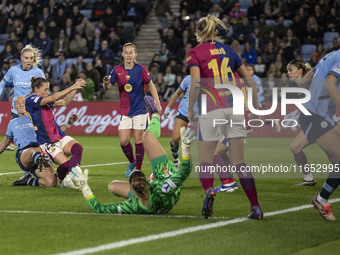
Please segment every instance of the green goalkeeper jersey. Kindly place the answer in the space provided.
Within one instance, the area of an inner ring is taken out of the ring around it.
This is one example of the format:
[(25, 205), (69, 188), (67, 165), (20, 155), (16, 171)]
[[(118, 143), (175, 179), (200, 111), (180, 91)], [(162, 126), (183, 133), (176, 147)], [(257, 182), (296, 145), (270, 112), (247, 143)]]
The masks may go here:
[(100, 204), (98, 200), (93, 196), (86, 200), (95, 213), (109, 213), (113, 214), (117, 213), (128, 214), (165, 214), (169, 212), (179, 199), (183, 183), (190, 173), (190, 160), (183, 160), (182, 167), (179, 171), (176, 169), (173, 164), (165, 154), (164, 156), (154, 159), (151, 163), (154, 180), (149, 183), (149, 203), (148, 208), (144, 206), (137, 197), (132, 197), (126, 201), (120, 203), (104, 204)]

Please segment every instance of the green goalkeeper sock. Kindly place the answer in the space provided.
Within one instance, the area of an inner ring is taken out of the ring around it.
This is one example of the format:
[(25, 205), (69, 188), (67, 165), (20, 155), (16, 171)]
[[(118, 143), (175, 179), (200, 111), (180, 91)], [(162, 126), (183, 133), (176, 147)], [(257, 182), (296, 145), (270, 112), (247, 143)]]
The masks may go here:
[(159, 139), (161, 133), (160, 126), (160, 118), (155, 116), (153, 116), (151, 121), (146, 131), (148, 131), (152, 133), (156, 136), (157, 139)]

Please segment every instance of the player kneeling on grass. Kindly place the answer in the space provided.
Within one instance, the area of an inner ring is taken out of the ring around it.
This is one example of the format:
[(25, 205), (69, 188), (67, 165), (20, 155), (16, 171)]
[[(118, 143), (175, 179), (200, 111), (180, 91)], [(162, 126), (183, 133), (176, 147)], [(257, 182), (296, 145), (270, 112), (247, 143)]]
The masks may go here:
[(181, 170), (176, 169), (172, 161), (167, 157), (165, 152), (158, 140), (160, 136), (160, 116), (155, 107), (152, 97), (147, 97), (147, 107), (152, 115), (152, 119), (146, 131), (143, 136), (143, 143), (152, 167), (153, 181), (149, 182), (143, 172), (136, 170), (131, 173), (129, 177), (129, 182), (118, 181), (114, 181), (109, 184), (109, 190), (119, 196), (130, 198), (126, 201), (121, 203), (104, 204), (104, 206), (98, 202), (87, 183), (88, 170), (86, 168), (83, 173), (80, 167), (73, 168), (69, 175), (72, 181), (69, 186), (80, 190), (94, 212), (99, 213), (103, 213), (144, 214), (165, 214), (169, 212), (179, 199), (183, 183), (190, 173), (191, 164), (190, 161), (190, 145), (193, 139), (194, 132), (184, 127), (181, 129), (182, 149), (182, 156), (183, 160)]
[[(14, 105), (15, 109), (18, 113), (19, 117), (11, 120), (8, 126), (6, 134), (0, 146), (0, 154), (3, 152), (11, 141), (13, 138), (17, 147), (16, 162), (25, 173), (23, 177), (13, 183), (12, 186), (36, 186), (55, 187), (57, 183), (57, 179), (53, 167), (51, 160), (45, 152), (42, 152), (37, 142), (35, 131), (25, 107), (25, 97), (19, 96), (15, 101)], [(76, 114), (72, 115), (68, 121), (68, 125), (63, 126), (62, 129), (65, 132), (71, 124), (73, 124), (78, 118)], [(31, 174), (36, 177), (37, 178), (32, 177)]]

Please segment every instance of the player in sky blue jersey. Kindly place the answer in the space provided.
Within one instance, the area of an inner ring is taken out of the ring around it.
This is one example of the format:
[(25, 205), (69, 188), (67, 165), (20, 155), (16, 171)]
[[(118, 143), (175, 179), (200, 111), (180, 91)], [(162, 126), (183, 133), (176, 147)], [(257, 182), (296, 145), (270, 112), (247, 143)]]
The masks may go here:
[[(11, 110), (12, 114), (12, 118), (19, 117), (14, 107), (14, 102), (18, 96), (24, 96), (30, 93), (31, 89), (31, 84), (30, 77), (32, 76), (41, 77), (45, 77), (43, 71), (37, 67), (41, 55), (39, 50), (27, 44), (22, 50), (20, 56), (21, 64), (11, 67), (6, 74), (0, 83), (0, 94), (1, 94), (6, 84), (13, 84), (14, 88), (14, 96), (12, 100), (12, 108)], [(14, 150), (14, 144), (10, 143), (6, 150)]]
[[(340, 143), (340, 135), (336, 128), (334, 128), (335, 122), (328, 112), (336, 112), (332, 109), (330, 109), (331, 101), (333, 100), (338, 108), (340, 105), (340, 96), (339, 92), (340, 86), (340, 50), (338, 50), (332, 54), (329, 54), (324, 57), (317, 66), (312, 82), (310, 86), (311, 98), (304, 106), (312, 115), (300, 114), (300, 125), (309, 143), (316, 142), (325, 152), (333, 155), (339, 159), (340, 155), (339, 145)], [(333, 165), (320, 193), (312, 199), (312, 203), (324, 219), (334, 221), (335, 218), (331, 211), (331, 207), (328, 201), (330, 196), (338, 186), (340, 183), (340, 168), (339, 162)], [(333, 103), (333, 109), (335, 106)]]
[[(145, 128), (146, 130), (149, 115), (145, 107), (144, 102), (145, 91), (144, 90), (144, 84), (148, 85), (151, 94), (155, 100), (157, 109), (161, 113), (162, 109), (159, 100), (158, 95), (148, 70), (143, 66), (136, 62), (136, 58), (137, 54), (135, 45), (132, 43), (126, 43), (122, 49), (122, 55), (124, 62), (119, 65), (114, 67), (109, 76), (105, 76), (103, 80), (104, 89), (108, 89), (112, 87), (113, 84), (117, 83), (120, 97), (119, 115), (121, 115), (118, 129), (119, 129), (120, 144), (123, 151), (129, 162), (129, 164), (125, 173), (125, 177), (128, 177), (132, 170), (136, 167), (137, 170), (141, 170), (144, 156), (144, 149), (142, 139)], [(130, 142), (130, 135), (130, 134), (133, 129), (136, 154), (136, 159), (133, 152), (133, 148)]]
[[(39, 60), (40, 56), (40, 52), (38, 49), (34, 48), (28, 45), (22, 49), (20, 58), (21, 60), (21, 64), (11, 67), (6, 74), (0, 83), (0, 95), (6, 85), (13, 85), (14, 89), (14, 96), (12, 100), (12, 108), (11, 110), (12, 114), (12, 118), (18, 117), (17, 113), (14, 106), (15, 99), (19, 96), (24, 96), (30, 93), (30, 78), (32, 75), (40, 77), (45, 77), (43, 71), (37, 67)], [(7, 148), (7, 150), (14, 150), (14, 145), (12, 142)]]
[(12, 119), (18, 116), (14, 106), (14, 102), (18, 96), (23, 96), (28, 95), (31, 91), (31, 76), (40, 77), (45, 78), (43, 71), (37, 67), (40, 57), (40, 53), (38, 49), (36, 49), (29, 45), (27, 45), (22, 49), (20, 58), (21, 60), (21, 64), (11, 67), (6, 74), (3, 79), (0, 83), (0, 94), (1, 94), (6, 84), (13, 84), (14, 88), (14, 96), (12, 102)]
[[(47, 153), (42, 152), (37, 142), (35, 131), (29, 115), (25, 107), (25, 97), (19, 95), (15, 102), (15, 109), (18, 113), (18, 117), (11, 120), (8, 125), (7, 131), (2, 143), (0, 145), (0, 155), (13, 138), (17, 147), (16, 160), (17, 163), (22, 170), (29, 173), (12, 184), (12, 186), (24, 186), (28, 185), (33, 186), (55, 187), (57, 183), (57, 179), (55, 175), (53, 167)], [(68, 119), (68, 125), (64, 125), (62, 128), (64, 132), (77, 120), (78, 116), (74, 114)], [(36, 178), (31, 177), (31, 174), (36, 177)]]
[(179, 98), (180, 94), (185, 93), (179, 105), (174, 124), (174, 128), (172, 134), (172, 139), (170, 142), (171, 151), (174, 159), (174, 164), (177, 169), (179, 168), (180, 161), (178, 158), (179, 145), (180, 135), (180, 131), (181, 127), (187, 127), (189, 121), (187, 117), (188, 102), (190, 83), (190, 75), (187, 75), (183, 80), (178, 88), (172, 96), (163, 114), (167, 117), (169, 114), (172, 106), (176, 101)]
[[(15, 109), (18, 114), (18, 117), (11, 120), (8, 125), (7, 131), (2, 143), (0, 145), (0, 152), (1, 154), (13, 138), (17, 148), (16, 159), (17, 163), (24, 172), (30, 173), (12, 184), (14, 186), (24, 186), (28, 185), (33, 186), (39, 186), (54, 187), (58, 183), (52, 166), (49, 162), (48, 156), (42, 152), (37, 143), (35, 131), (25, 107), (25, 97), (19, 96), (16, 100), (14, 105)], [(31, 174), (36, 177), (38, 178), (32, 178)], [(40, 171), (43, 169), (44, 167), (44, 171)]]
[[(53, 107), (66, 106), (71, 102), (78, 89), (81, 89), (86, 86), (86, 82), (80, 79), (75, 82), (75, 84), (65, 89), (50, 96), (48, 96), (50, 83), (46, 79), (39, 77), (32, 77), (32, 93), (26, 99), (26, 109), (29, 113), (37, 135), (37, 141), (43, 151), (45, 151), (54, 162), (59, 165), (57, 172), (57, 176), (61, 184), (65, 177), (74, 166), (80, 165), (83, 149), (81, 145), (76, 140), (69, 136), (66, 136), (55, 120), (54, 115)], [(67, 158), (71, 155), (70, 159)]]
[[(294, 156), (295, 161), (300, 168), (303, 173), (304, 177), (303, 181), (293, 186), (314, 186), (316, 183), (316, 181), (311, 173), (308, 168), (308, 162), (307, 157), (303, 150), (303, 149), (309, 145), (306, 137), (303, 131), (301, 131), (294, 140), (292, 144), (290, 145), (290, 149)], [(309, 64), (305, 64), (302, 59), (298, 58), (289, 62), (287, 66), (287, 74), (290, 81), (295, 83), (299, 85), (304, 82), (306, 90), (310, 85), (310, 81), (308, 84), (308, 80), (311, 81), (307, 76), (313, 77), (315, 72), (316, 72), (316, 68), (312, 69)], [(331, 163), (335, 163), (338, 161), (333, 155), (327, 154), (328, 157)], [(333, 112), (329, 114), (333, 117)], [(324, 86), (321, 83), (320, 86)]]

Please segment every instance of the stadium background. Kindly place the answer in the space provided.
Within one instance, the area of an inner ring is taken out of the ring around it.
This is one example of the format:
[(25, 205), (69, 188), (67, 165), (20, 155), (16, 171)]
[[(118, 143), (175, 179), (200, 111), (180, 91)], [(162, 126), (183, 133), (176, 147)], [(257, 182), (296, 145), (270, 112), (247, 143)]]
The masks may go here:
[[(318, 178), (316, 187), (292, 187), (302, 178), (283, 178), (257, 178), (256, 182), (259, 199), (266, 218), (262, 221), (248, 221), (245, 217), (249, 212), (249, 204), (242, 190), (231, 193), (218, 194), (214, 206), (214, 216), (206, 222), (201, 216), (203, 193), (201, 185), (197, 179), (188, 178), (184, 186), (180, 201), (167, 216), (153, 217), (136, 216), (94, 215), (77, 190), (53, 188), (47, 190), (30, 187), (10, 187), (11, 183), (23, 174), (16, 165), (13, 152), (4, 151), (0, 159), (0, 254), (58, 254), (76, 251), (80, 254), (94, 253), (101, 254), (218, 254), (225, 252), (236, 254), (339, 254), (340, 221), (324, 222), (310, 204), (311, 198), (320, 191), (325, 178)], [(208, 13), (224, 18), (235, 8), (236, 1), (220, 0), (178, 1), (116, 0), (106, 1), (102, 0), (62, 1), (17, 0), (13, 1), (2, 1), (0, 5), (0, 45), (1, 79), (11, 65), (16, 64), (25, 39), (33, 44), (44, 45), (44, 40), (37, 40), (42, 29), (56, 41), (62, 29), (65, 34), (78, 30), (87, 43), (83, 53), (84, 63), (92, 63), (97, 72), (81, 63), (76, 65), (77, 55), (65, 51), (67, 66), (74, 68), (74, 72), (66, 72), (60, 77), (52, 77), (52, 70), (58, 59), (53, 48), (45, 57), (46, 65), (41, 65), (56, 89), (69, 86), (82, 70), (93, 83), (93, 92), (81, 96), (90, 102), (73, 102), (69, 107), (55, 110), (61, 125), (69, 111), (79, 111), (83, 108), (85, 118), (69, 130), (72, 135), (78, 132), (89, 134), (75, 137), (84, 147), (82, 166), (90, 169), (89, 183), (93, 191), (102, 203), (121, 202), (122, 198), (117, 198), (107, 191), (107, 184), (114, 179), (123, 180), (127, 163), (120, 149), (117, 135), (117, 117), (118, 91), (114, 89), (104, 92), (100, 86), (101, 77), (108, 72), (111, 66), (122, 61), (118, 54), (124, 42), (132, 40), (137, 44), (139, 62), (148, 67), (161, 96), (164, 106), (184, 74), (183, 64), (186, 48), (179, 44), (189, 44), (182, 37), (188, 33), (194, 46), (193, 24), (199, 17)], [(246, 53), (244, 59), (254, 58), (254, 51), (263, 58), (254, 64), (260, 77), (282, 78), (282, 83), (274, 86), (290, 86), (285, 78), (286, 64), (292, 57), (301, 56), (313, 65), (328, 51), (338, 49), (337, 40), (340, 30), (339, 0), (310, 0), (258, 1), (240, 0), (239, 4), (243, 13), (237, 19), (226, 18), (233, 32), (224, 39), (229, 43), (235, 39), (252, 41), (254, 27), (261, 27), (262, 46)], [(248, 138), (245, 145), (245, 155), (248, 165), (259, 166), (263, 164), (286, 165), (295, 164), (289, 147), (297, 131), (282, 129), (281, 133), (268, 126), (253, 131), (252, 136), (262, 136)], [(8, 87), (1, 96), (0, 109), (0, 134), (4, 135), (10, 116), (10, 104), (8, 100), (13, 88)], [(328, 163), (327, 158), (315, 144), (305, 150), (310, 163)], [(63, 24), (54, 26), (53, 21), (60, 6), (69, 13), (61, 16), (73, 19), (80, 24), (66, 28)], [(108, 46), (115, 56), (101, 52), (90, 55), (98, 44), (90, 40), (97, 34), (101, 39), (108, 38)], [(91, 24), (86, 33), (81, 24), (83, 20), (82, 16), (78, 19), (71, 14), (73, 4), (80, 5), (80, 13), (89, 19)], [(168, 15), (169, 25), (162, 31), (158, 30), (160, 26), (157, 16), (161, 18), (169, 3), (172, 16)], [(334, 192), (332, 210), (337, 218), (340, 211), (339, 194)], [(307, 29), (308, 18), (317, 15), (318, 31)], [(170, 134), (173, 118), (162, 122), (164, 134)], [(160, 141), (170, 158), (169, 137), (161, 137)], [(267, 3), (276, 3), (269, 11), (280, 10), (273, 17), (265, 13)], [(270, 83), (264, 83), (265, 95), (270, 105)], [(96, 15), (104, 15), (109, 5), (114, 13), (99, 20)], [(143, 168), (146, 174), (150, 174), (150, 162), (145, 158)], [(293, 31), (293, 37), (283, 34), (289, 26)], [(49, 15), (42, 15), (43, 5), (48, 5)], [(290, 108), (289, 112), (295, 119), (298, 113)], [(284, 15), (283, 24), (279, 23), (279, 15)], [(247, 15), (250, 25), (242, 22)], [(189, 228), (198, 230), (191, 233), (186, 232)], [(179, 231), (168, 237), (169, 231)], [(220, 8), (211, 9), (216, 2)], [(101, 121), (110, 125), (96, 125)], [(99, 250), (110, 247), (116, 250)], [(171, 26), (176, 38), (171, 35)], [(264, 17), (264, 24), (258, 21)], [(279, 111), (273, 117), (279, 117)], [(213, 225), (218, 227), (209, 229)]]
[[(104, 92), (101, 82), (103, 77), (109, 73), (113, 66), (121, 62), (120, 49), (125, 42), (133, 41), (137, 46), (138, 62), (147, 66), (157, 89), (161, 100), (166, 102), (178, 87), (185, 74), (185, 54), (193, 47), (197, 45), (195, 34), (195, 22), (201, 17), (208, 14), (220, 17), (229, 29), (227, 33), (221, 34), (221, 39), (229, 45), (236, 39), (241, 45), (243, 62), (253, 64), (255, 68), (255, 74), (261, 78), (267, 78), (263, 81), (264, 95), (267, 101), (271, 102), (271, 87), (297, 86), (288, 82), (286, 66), (288, 62), (299, 56), (313, 67), (323, 55), (330, 51), (339, 49), (338, 39), (340, 30), (339, 0), (325, 0), (321, 1), (307, 0), (243, 0), (239, 1), (231, 0), (203, 0), (199, 1), (187, 0), (178, 1), (158, 0), (127, 0), (123, 1), (107, 0), (95, 0), (20, 1), (3, 1), (0, 5), (0, 79), (4, 76), (8, 69), (19, 62), (20, 50), (28, 43), (42, 50), (43, 60), (40, 64), (51, 84), (51, 94), (70, 85), (81, 75), (85, 75), (88, 83), (88, 89), (77, 96), (77, 101), (119, 101), (117, 86)], [(9, 84), (0, 97), (0, 101), (8, 101), (14, 89)], [(272, 79), (277, 79), (275, 84)]]

